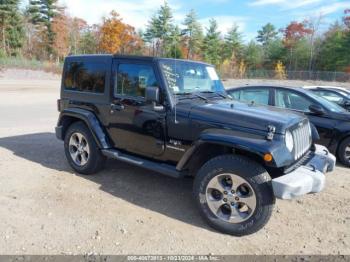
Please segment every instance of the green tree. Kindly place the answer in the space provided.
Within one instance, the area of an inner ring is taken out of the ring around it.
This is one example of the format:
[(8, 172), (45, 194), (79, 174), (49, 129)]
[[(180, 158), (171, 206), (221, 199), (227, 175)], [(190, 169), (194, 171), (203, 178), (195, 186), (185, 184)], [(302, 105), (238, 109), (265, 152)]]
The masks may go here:
[(15, 55), (22, 46), (23, 45), (24, 37), (23, 22), (23, 18), (19, 10), (19, 0), (0, 0), (0, 27), (1, 33), (0, 37), (1, 41), (1, 47), (7, 55)]
[(244, 45), (242, 39), (242, 35), (239, 31), (239, 27), (237, 25), (233, 25), (224, 38), (224, 57), (225, 59), (229, 59), (231, 61), (240, 59), (242, 54), (242, 50)]
[(57, 16), (62, 9), (57, 4), (58, 0), (31, 0), (27, 9), (27, 12), (30, 16), (31, 22), (43, 31), (46, 39), (43, 39), (45, 43), (46, 49), (49, 56), (52, 56), (54, 53), (53, 45), (55, 40), (55, 34), (52, 28), (52, 23), (55, 16)]
[(41, 5), (41, 1), (39, 0), (30, 0), (29, 3), (29, 4), (26, 9), (26, 14), (29, 18), (29, 21), (34, 25), (38, 26), (43, 22), (40, 9)]
[(98, 43), (99, 43), (96, 30), (95, 31), (93, 27), (89, 27), (89, 28), (83, 32), (79, 40), (78, 49), (78, 51), (77, 52), (81, 54), (93, 54), (98, 52)]
[(293, 61), (294, 59), (294, 70), (308, 70), (309, 68), (310, 53), (311, 47), (311, 43), (305, 38), (301, 39), (296, 43), (296, 44), (294, 48)]
[(263, 26), (261, 30), (258, 30), (258, 35), (256, 39), (259, 42), (264, 46), (265, 46), (271, 41), (275, 40), (278, 34), (275, 27), (270, 23), (268, 23), (264, 26)]
[(256, 41), (251, 41), (246, 47), (245, 49), (244, 56), (246, 62), (249, 69), (255, 69), (260, 68), (263, 62), (263, 52), (262, 47), (255, 42)]
[(269, 41), (267, 45), (266, 44), (264, 52), (265, 62), (265, 67), (272, 69), (277, 63), (279, 61), (283, 62), (284, 65), (287, 61), (287, 49), (285, 48), (282, 40), (277, 38), (277, 39)]
[(172, 30), (170, 34), (167, 38), (166, 41), (167, 43), (165, 52), (165, 56), (168, 57), (172, 58), (176, 58), (180, 59), (183, 58), (183, 54), (181, 49), (180, 47), (180, 43), (182, 35), (180, 28), (177, 26), (175, 26)]
[(172, 10), (166, 1), (160, 8), (157, 12), (150, 20), (146, 28), (146, 31), (143, 37), (145, 41), (153, 44), (154, 55), (165, 55), (167, 49), (169, 49), (169, 45), (173, 45), (171, 41), (169, 43), (169, 37), (172, 33), (174, 29), (173, 18)]
[(186, 16), (186, 17), (183, 24), (185, 27), (185, 29), (183, 29), (183, 33), (185, 45), (187, 49), (186, 59), (193, 59), (194, 55), (199, 51), (203, 40), (203, 32), (201, 24), (198, 22), (197, 17), (196, 11), (192, 9)]
[(326, 38), (321, 45), (320, 50), (320, 55), (318, 59), (318, 68), (322, 70), (331, 71), (343, 71), (348, 70), (350, 63), (350, 56), (349, 52), (350, 48), (350, 32), (337, 29), (338, 30), (332, 30), (332, 32), (328, 32)]
[(216, 20), (212, 18), (209, 22), (209, 26), (207, 29), (206, 35), (203, 41), (203, 52), (205, 61), (214, 65), (217, 66), (219, 65), (221, 61), (222, 48), (222, 42), (220, 38), (220, 31), (218, 31), (218, 25)]

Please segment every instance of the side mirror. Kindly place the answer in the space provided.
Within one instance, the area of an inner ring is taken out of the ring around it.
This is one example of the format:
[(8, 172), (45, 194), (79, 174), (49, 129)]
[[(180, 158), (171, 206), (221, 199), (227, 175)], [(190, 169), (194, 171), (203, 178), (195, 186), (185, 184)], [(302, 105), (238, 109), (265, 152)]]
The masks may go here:
[(157, 104), (160, 102), (159, 88), (157, 87), (146, 87), (145, 92), (145, 97), (146, 103), (151, 103), (153, 106), (153, 110), (157, 112), (165, 110), (163, 109), (165, 108), (161, 105), (158, 106)]
[(319, 105), (313, 104), (314, 105), (310, 105), (309, 108), (310, 112), (316, 115), (323, 115), (325, 112), (323, 108)]
[(349, 107), (350, 107), (350, 101), (344, 101), (343, 105), (344, 103), (344, 106)]
[(145, 92), (145, 96), (146, 102), (147, 102), (154, 103), (152, 102), (158, 103), (159, 101), (159, 88), (157, 87), (146, 87)]

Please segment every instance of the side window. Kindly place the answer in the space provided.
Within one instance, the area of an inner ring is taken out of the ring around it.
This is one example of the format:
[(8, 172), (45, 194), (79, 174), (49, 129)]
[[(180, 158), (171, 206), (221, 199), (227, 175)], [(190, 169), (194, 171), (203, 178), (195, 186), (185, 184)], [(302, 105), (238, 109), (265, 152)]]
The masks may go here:
[(151, 65), (129, 64), (119, 64), (118, 71), (116, 79), (114, 92), (116, 96), (120, 95), (124, 96), (143, 97), (145, 96), (145, 88), (149, 86), (159, 86), (157, 82), (153, 68)]
[(105, 86), (105, 82), (106, 72), (104, 63), (80, 62), (73, 62), (67, 65), (65, 74), (64, 79), (64, 86), (66, 90), (85, 92), (96, 93), (104, 93)]
[(241, 90), (240, 96), (240, 100), (248, 102), (253, 102), (260, 105), (269, 105), (269, 89), (259, 88), (257, 89), (249, 89)]
[(278, 107), (292, 109), (301, 111), (305, 112), (309, 112), (309, 108), (311, 104), (312, 106), (312, 101), (309, 100), (301, 95), (297, 94), (297, 93), (286, 90), (276, 90), (276, 106)]

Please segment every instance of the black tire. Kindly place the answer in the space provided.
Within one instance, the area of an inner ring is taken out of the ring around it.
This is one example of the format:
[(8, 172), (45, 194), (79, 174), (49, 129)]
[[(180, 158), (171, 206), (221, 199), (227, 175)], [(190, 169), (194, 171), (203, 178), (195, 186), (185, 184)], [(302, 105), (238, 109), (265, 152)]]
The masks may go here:
[[(242, 236), (251, 234), (256, 232), (266, 225), (271, 216), (275, 202), (275, 198), (271, 183), (271, 178), (265, 169), (257, 163), (243, 156), (231, 155), (221, 155), (210, 160), (201, 167), (195, 178), (193, 191), (195, 199), (201, 214), (211, 227), (219, 231), (228, 234), (236, 236)], [(256, 206), (254, 211), (251, 211), (251, 215), (247, 217), (247, 220), (239, 223), (232, 223), (224, 220), (213, 213), (208, 205), (206, 194), (208, 183), (215, 177), (226, 173), (233, 174), (247, 181), (256, 197)]]
[[(95, 174), (100, 171), (103, 167), (105, 162), (105, 158), (102, 154), (95, 141), (89, 129), (84, 123), (79, 121), (72, 124), (68, 129), (65, 135), (64, 145), (66, 157), (71, 167), (77, 172), (84, 175), (91, 175)], [(70, 150), (69, 142), (73, 134), (77, 133), (82, 134), (86, 141), (89, 147), (89, 153), (86, 164), (82, 165), (76, 164), (71, 155)]]
[(338, 151), (338, 158), (342, 164), (348, 167), (350, 167), (350, 157), (349, 152), (347, 148), (349, 148), (350, 146), (350, 137), (348, 137), (344, 139), (339, 146)]

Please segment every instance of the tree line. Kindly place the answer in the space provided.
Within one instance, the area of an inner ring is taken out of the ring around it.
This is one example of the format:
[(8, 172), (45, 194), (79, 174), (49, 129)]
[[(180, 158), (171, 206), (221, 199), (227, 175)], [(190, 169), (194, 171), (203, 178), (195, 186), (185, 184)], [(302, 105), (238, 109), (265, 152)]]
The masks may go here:
[(279, 29), (269, 22), (259, 30), (255, 39), (245, 43), (242, 33), (234, 22), (227, 33), (220, 32), (218, 23), (215, 19), (211, 19), (207, 28), (203, 28), (199, 21), (195, 10), (190, 10), (181, 24), (175, 24), (172, 10), (166, 1), (149, 20), (144, 30), (136, 31), (134, 27), (124, 22), (118, 13), (114, 10), (98, 24), (90, 25), (81, 18), (69, 16), (65, 7), (59, 5), (57, 0), (31, 0), (23, 11), (20, 7), (20, 0), (0, 0), (0, 57), (20, 57), (45, 61), (60, 61), (69, 54), (112, 53), (146, 55), (201, 60), (216, 65), (222, 73), (238, 75), (250, 70), (285, 68), (292, 71), (304, 70), (313, 71), (317, 70), (350, 72), (350, 10), (345, 10), (342, 19), (331, 24), (326, 31), (320, 29), (322, 22), (322, 16), (300, 22), (292, 21), (285, 28)]

